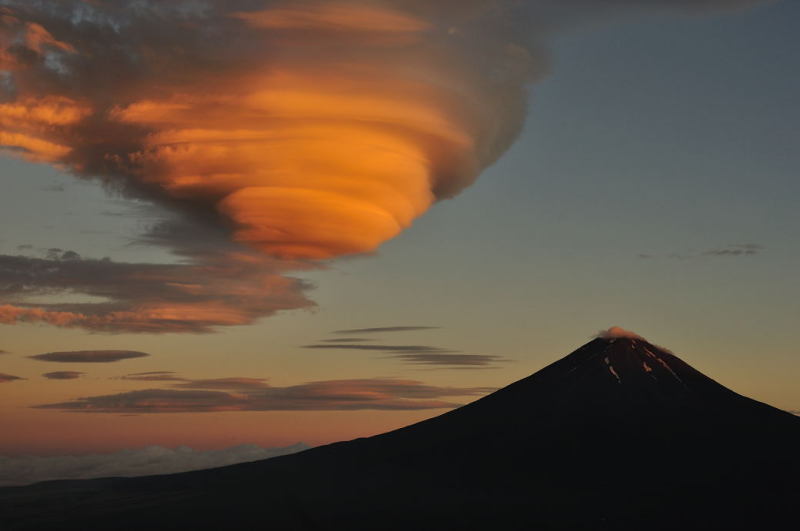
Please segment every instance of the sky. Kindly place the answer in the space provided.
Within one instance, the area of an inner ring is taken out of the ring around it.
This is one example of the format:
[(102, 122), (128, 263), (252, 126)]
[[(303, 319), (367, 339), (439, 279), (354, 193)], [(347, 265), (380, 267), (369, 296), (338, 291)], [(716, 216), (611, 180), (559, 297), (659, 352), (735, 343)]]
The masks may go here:
[[(665, 9), (661, 2), (608, 2), (606, 12), (575, 3), (530, 2), (530, 18), (508, 16), (503, 2), (436, 3), (434, 8), (411, 1), (330, 3), (242, 2), (211, 29), (245, 35), (198, 58), (210, 45), (185, 18), (197, 15), (187, 2), (183, 13), (137, 13), (112, 1), (95, 4), (123, 29), (109, 33), (86, 31), (104, 26), (86, 14), (81, 25), (39, 3), (0, 2), (4, 102), (0, 104), (0, 413), (0, 456), (92, 455), (153, 446), (187, 446), (202, 452), (246, 444), (269, 448), (319, 444), (375, 434), (443, 413), (530, 374), (565, 355), (613, 324), (633, 330), (739, 393), (787, 410), (800, 410), (796, 332), (800, 301), (800, 227), (797, 140), (800, 38), (794, 28), (800, 9), (796, 2), (709, 2), (701, 9)], [(141, 60), (133, 66), (100, 51), (109, 39)], [(175, 25), (174, 42), (155, 35), (166, 24)], [(170, 49), (175, 57), (149, 52)]]

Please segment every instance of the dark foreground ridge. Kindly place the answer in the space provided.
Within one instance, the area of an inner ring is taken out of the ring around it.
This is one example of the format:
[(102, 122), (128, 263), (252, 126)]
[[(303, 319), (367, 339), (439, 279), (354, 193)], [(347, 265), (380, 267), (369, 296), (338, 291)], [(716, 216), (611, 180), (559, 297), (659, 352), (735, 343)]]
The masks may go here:
[(797, 523), (796, 503), (800, 495), (800, 418), (737, 394), (705, 376), (670, 353), (636, 337), (597, 338), (566, 357), (536, 373), (471, 404), (432, 419), (379, 436), (329, 445), (289, 456), (206, 471), (140, 478), (49, 482), (28, 487), (0, 489), (0, 530), (37, 530), (270, 529), (280, 531), (305, 530), (632, 530), (793, 529)]

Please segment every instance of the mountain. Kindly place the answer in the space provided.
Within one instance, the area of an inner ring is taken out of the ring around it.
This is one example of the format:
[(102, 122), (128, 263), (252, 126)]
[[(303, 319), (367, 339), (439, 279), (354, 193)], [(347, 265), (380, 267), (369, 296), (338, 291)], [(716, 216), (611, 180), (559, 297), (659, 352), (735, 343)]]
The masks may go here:
[(614, 328), (555, 363), (480, 400), (427, 421), (378, 436), (324, 446), (289, 456), (217, 469), (165, 476), (50, 482), (27, 487), (0, 489), (0, 530), (114, 529), (119, 530), (172, 529), (376, 530), (633, 530), (794, 529), (800, 490), (800, 418), (737, 394), (689, 366), (671, 353), (629, 333)]

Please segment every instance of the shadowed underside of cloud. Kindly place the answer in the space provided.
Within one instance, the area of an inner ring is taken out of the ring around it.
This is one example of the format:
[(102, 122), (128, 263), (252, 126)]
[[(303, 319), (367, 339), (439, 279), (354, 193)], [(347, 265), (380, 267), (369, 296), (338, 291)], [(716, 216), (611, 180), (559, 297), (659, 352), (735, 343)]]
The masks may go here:
[(190, 381), (176, 385), (182, 389), (148, 389), (101, 396), (85, 397), (72, 401), (34, 406), (39, 409), (49, 409), (93, 413), (188, 413), (238, 411), (414, 410), (452, 408), (461, 404), (440, 400), (449, 397), (481, 396), (494, 389), (483, 387), (469, 387), (465, 388), (429, 386), (414, 380), (388, 379), (360, 379), (320, 381), (286, 387), (271, 387), (259, 380), (244, 378)]
[(493, 368), (497, 362), (510, 361), (500, 356), (492, 355), (468, 354), (457, 351), (431, 346), (419, 345), (391, 345), (364, 343), (334, 343), (326, 342), (316, 344), (306, 345), (302, 348), (320, 350), (355, 350), (386, 353), (391, 357), (412, 364), (457, 368)]
[(44, 373), (42, 376), (48, 379), (55, 380), (71, 380), (79, 378), (86, 373), (75, 371), (56, 371), (54, 372)]
[(16, 376), (3, 373), (0, 373), (0, 383), (7, 383), (19, 380), (23, 380), (25, 379), (17, 376)]
[(173, 448), (154, 446), (137, 449), (128, 449), (113, 453), (72, 456), (0, 456), (0, 487), (16, 485), (23, 485), (44, 481), (63, 479), (85, 479), (107, 477), (131, 477), (149, 475), (167, 474), (219, 467), (271, 458), (306, 450), (310, 447), (301, 442), (291, 446), (276, 448), (267, 448), (254, 445), (243, 445), (217, 450), (200, 451), (184, 446)]
[(140, 358), (149, 356), (149, 354), (136, 351), (114, 350), (95, 350), (93, 351), (73, 351), (53, 352), (30, 356), (30, 358), (42, 361), (66, 363), (107, 363), (116, 362), (128, 359)]

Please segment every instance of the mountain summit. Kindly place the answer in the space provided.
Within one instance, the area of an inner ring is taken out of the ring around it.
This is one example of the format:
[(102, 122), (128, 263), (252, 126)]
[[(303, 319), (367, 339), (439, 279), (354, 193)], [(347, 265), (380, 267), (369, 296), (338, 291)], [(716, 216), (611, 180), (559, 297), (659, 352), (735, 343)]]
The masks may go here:
[(785, 518), (792, 518), (800, 489), (800, 418), (734, 393), (688, 365), (673, 354), (623, 329), (611, 329), (567, 356), (528, 377), (468, 405), (414, 425), (374, 437), (329, 445), (288, 456), (212, 470), (154, 477), (46, 483), (22, 488), (0, 489), (0, 529), (248, 529), (259, 526), (282, 530), (466, 530), (550, 529), (554, 530), (779, 529)]

